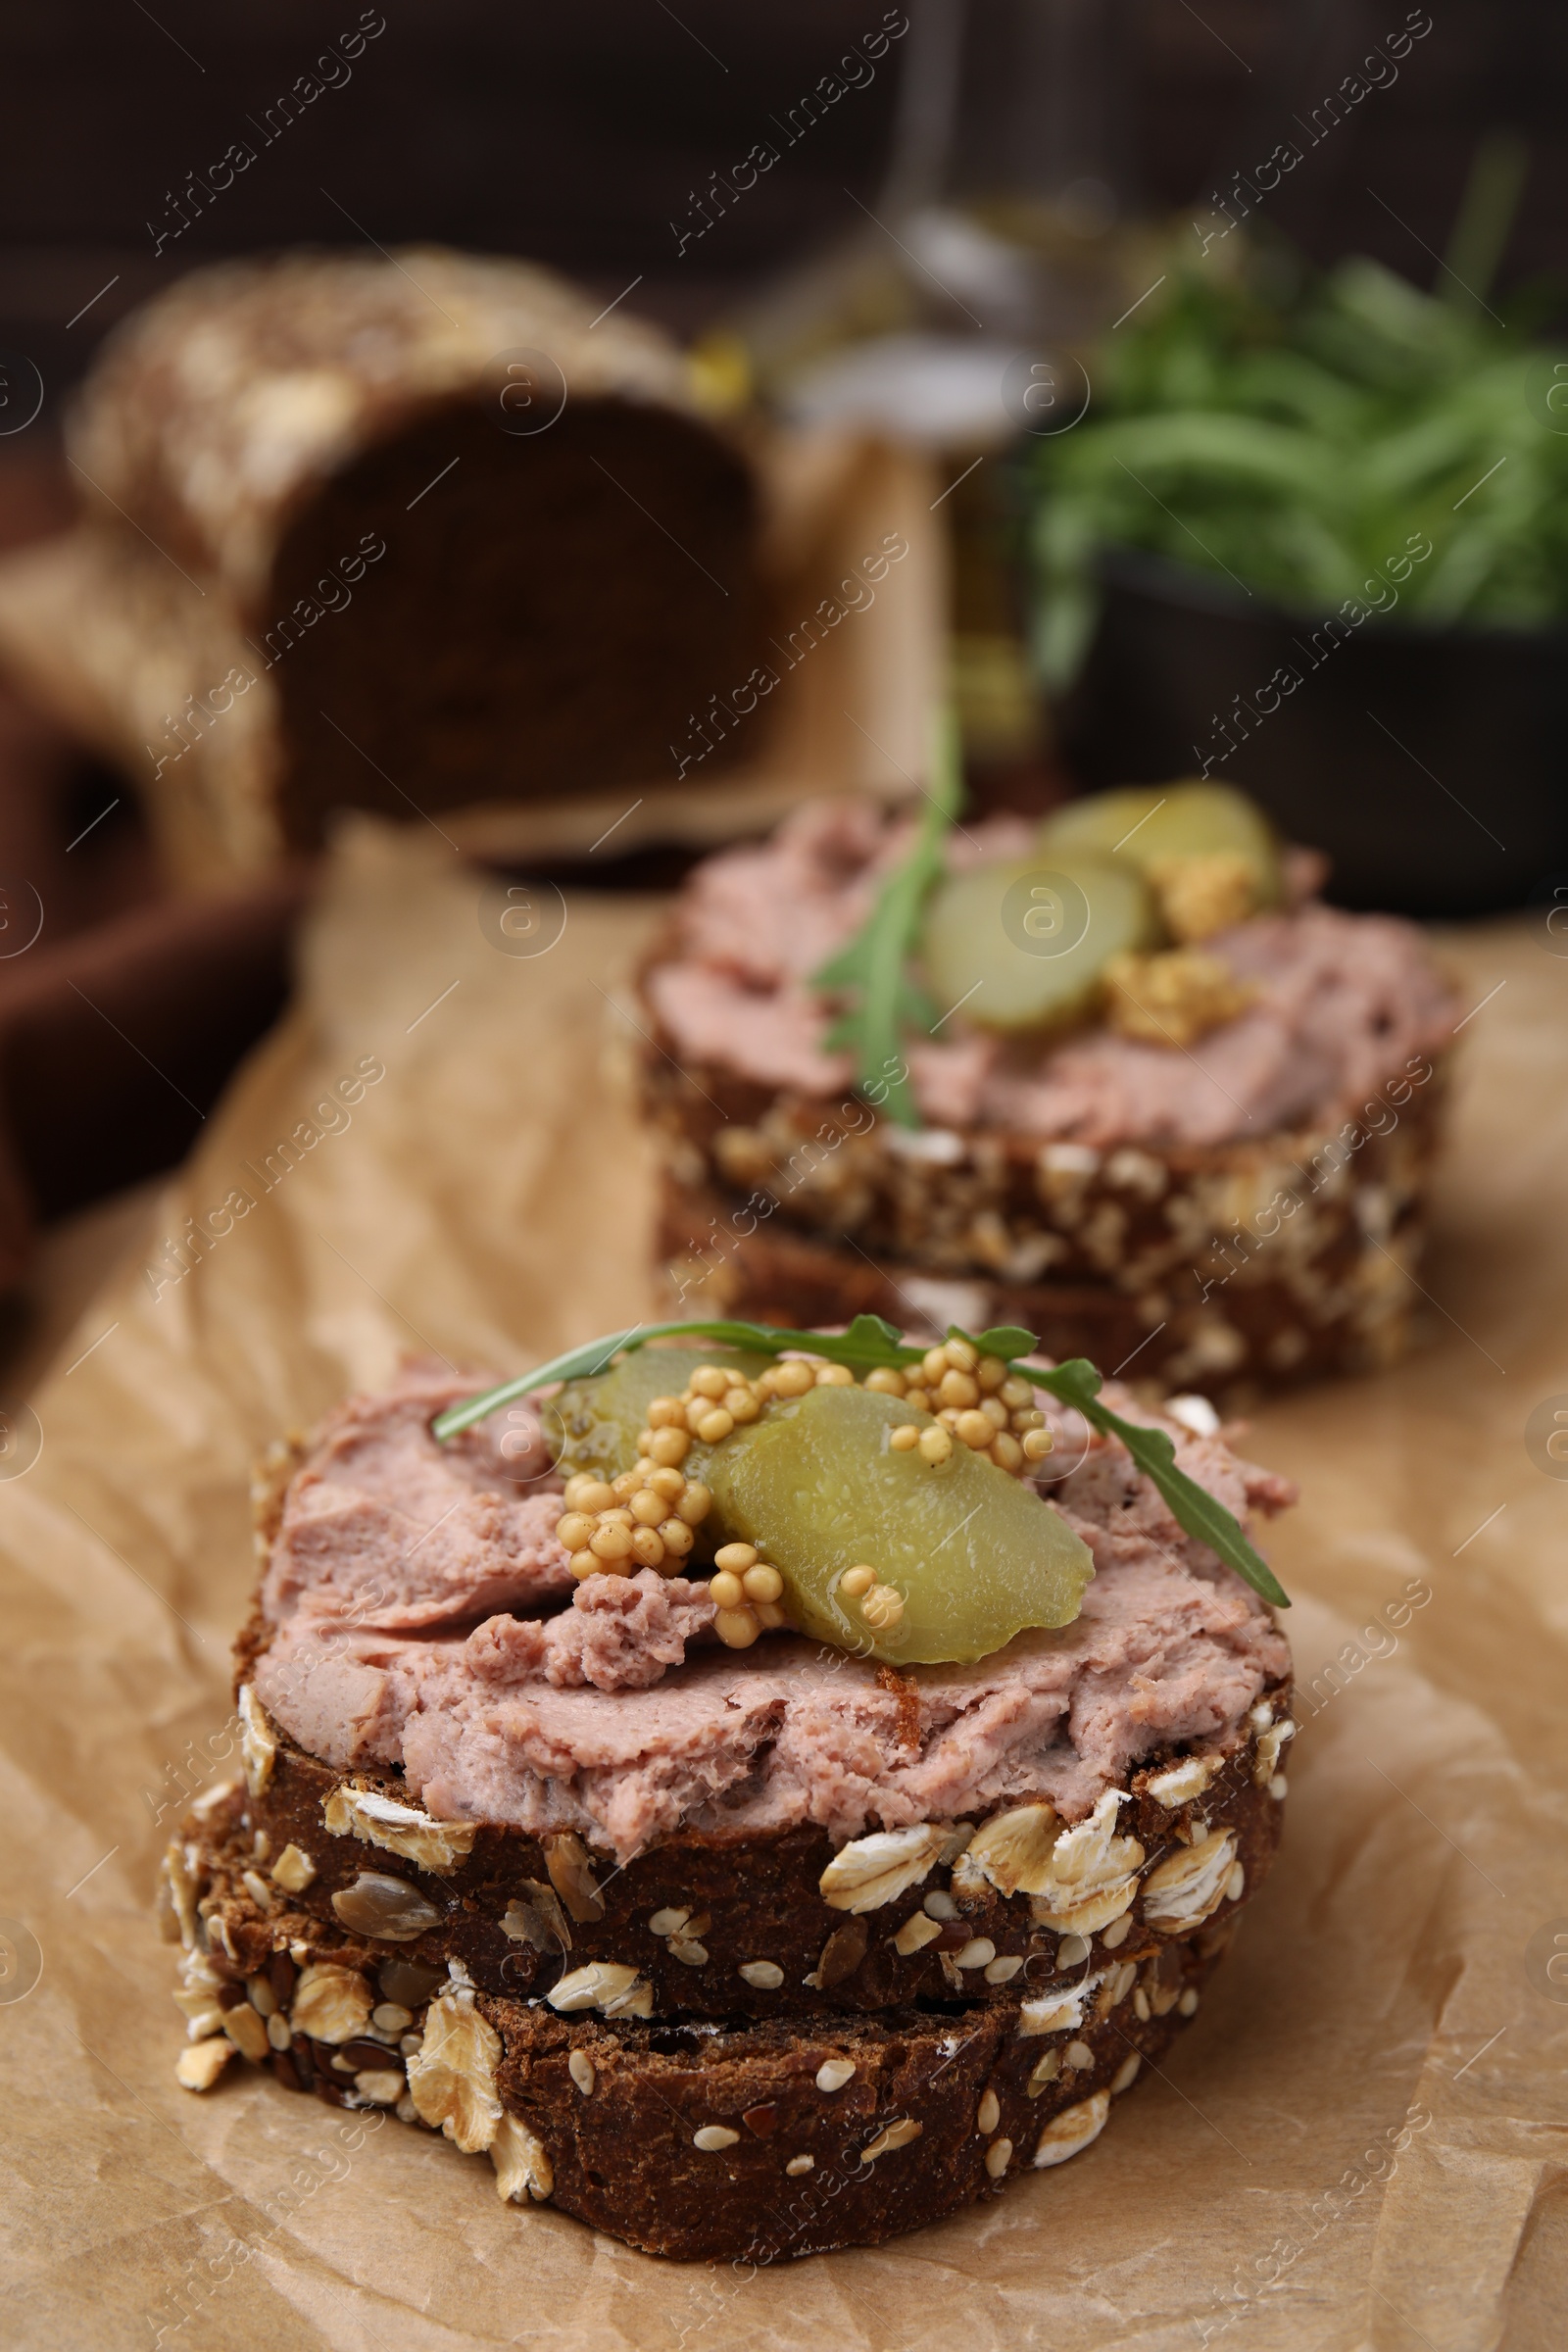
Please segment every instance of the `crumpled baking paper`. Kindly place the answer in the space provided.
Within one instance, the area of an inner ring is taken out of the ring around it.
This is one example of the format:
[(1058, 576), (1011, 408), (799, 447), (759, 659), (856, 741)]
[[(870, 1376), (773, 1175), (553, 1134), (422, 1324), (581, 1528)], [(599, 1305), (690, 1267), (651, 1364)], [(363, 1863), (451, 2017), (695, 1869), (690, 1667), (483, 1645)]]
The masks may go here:
[(31, 2348), (561, 2346), (688, 2352), (695, 2346), (999, 2349), (1522, 2351), (1560, 2343), (1568, 2244), (1568, 1877), (1564, 1831), (1568, 1471), (1568, 968), (1525, 926), (1488, 926), (1451, 943), (1471, 1002), (1417, 1352), (1392, 1376), (1320, 1388), (1259, 1413), (1249, 1449), (1302, 1482), (1302, 1505), (1273, 1533), (1302, 1689), (1283, 1853), (1191, 2030), (1116, 2105), (1101, 2141), (1064, 2168), (1013, 2177), (999, 2199), (891, 2245), (763, 2269), (660, 2264), (546, 2207), (503, 2207), (488, 2163), (396, 2121), (330, 2110), (237, 2066), (205, 2097), (176, 2088), (175, 1956), (153, 1930), (155, 1861), (185, 1800), (234, 1769), (226, 1652), (253, 1582), (246, 1487), (253, 1455), (358, 1385), (383, 1382), (406, 1349), (512, 1369), (650, 1309), (651, 1157), (628, 1102), (629, 968), (662, 912), (656, 900), (504, 893), (434, 837), (357, 822), (342, 838), (305, 949), (297, 1007), (237, 1077), (136, 1253), (93, 1301), (45, 1385), (0, 1431), (0, 1569), (4, 1594), (0, 2046), (6, 2078), (7, 2341)]

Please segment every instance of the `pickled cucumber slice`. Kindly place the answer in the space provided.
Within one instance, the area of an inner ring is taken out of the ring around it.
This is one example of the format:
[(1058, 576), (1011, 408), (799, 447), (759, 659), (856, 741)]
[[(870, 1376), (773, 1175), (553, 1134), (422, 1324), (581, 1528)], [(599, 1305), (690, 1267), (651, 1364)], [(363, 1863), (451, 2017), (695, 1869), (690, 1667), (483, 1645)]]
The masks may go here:
[[(768, 1356), (740, 1352), (709, 1344), (701, 1347), (643, 1347), (625, 1355), (605, 1374), (566, 1383), (553, 1404), (543, 1407), (546, 1433), (565, 1473), (592, 1472), (608, 1481), (634, 1466), (639, 1454), (638, 1435), (646, 1425), (647, 1408), (655, 1396), (682, 1394), (695, 1368), (707, 1364), (734, 1369), (738, 1378), (755, 1378), (774, 1360)], [(695, 1440), (682, 1467), (688, 1477), (707, 1483), (707, 1467), (715, 1450)]]
[(1110, 790), (1071, 803), (1045, 821), (1038, 837), (1042, 857), (1097, 853), (1132, 862), (1148, 874), (1174, 858), (1230, 854), (1244, 858), (1252, 871), (1258, 906), (1277, 906), (1283, 895), (1279, 844), (1267, 817), (1247, 795), (1227, 785), (1193, 780)]
[[(931, 1425), (933, 1417), (900, 1400), (858, 1387), (818, 1387), (798, 1400), (771, 1405), (762, 1418), (711, 1449), (702, 1475), (713, 1494), (712, 1522), (722, 1540), (751, 1542), (784, 1577), (784, 1606), (792, 1624), (830, 1643), (898, 1664), (973, 1661), (990, 1655), (1025, 1627), (1062, 1626), (1076, 1618), (1094, 1564), (1087, 1546), (1030, 1488), (958, 1444), (946, 1463), (934, 1468), (917, 1451), (892, 1451), (888, 1435), (901, 1424)], [(865, 1563), (906, 1599), (902, 1622), (891, 1632), (875, 1632), (835, 1590), (845, 1571)]]
[(945, 1009), (962, 1004), (964, 1020), (1001, 1033), (1053, 1029), (1092, 1015), (1099, 1004), (1102, 972), (1110, 956), (1157, 945), (1161, 934), (1152, 894), (1138, 864), (1075, 849), (1041, 853), (1027, 861), (985, 863), (951, 877), (935, 892), (926, 919), (922, 950), (928, 988)]

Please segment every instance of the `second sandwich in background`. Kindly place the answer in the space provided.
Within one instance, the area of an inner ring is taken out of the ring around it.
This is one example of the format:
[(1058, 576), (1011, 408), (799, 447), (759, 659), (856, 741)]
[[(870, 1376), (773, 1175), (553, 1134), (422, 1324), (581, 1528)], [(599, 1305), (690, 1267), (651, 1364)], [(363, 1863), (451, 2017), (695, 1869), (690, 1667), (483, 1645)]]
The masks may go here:
[(873, 1311), (933, 1327), (1017, 1319), (1059, 1355), (1084, 1353), (1131, 1378), (1241, 1401), (1264, 1386), (1392, 1362), (1405, 1345), (1454, 1004), (1418, 931), (1403, 920), (1341, 912), (1318, 898), (1325, 861), (1278, 843), (1255, 807), (1231, 789), (1195, 782), (1109, 794), (1070, 804), (1040, 827), (1011, 815), (945, 826), (861, 805), (822, 804), (789, 818), (766, 844), (720, 853), (696, 871), (643, 981), (654, 1044), (643, 1059), (645, 1095), (664, 1154), (662, 1248), (672, 1292), (714, 1310), (801, 1324)]

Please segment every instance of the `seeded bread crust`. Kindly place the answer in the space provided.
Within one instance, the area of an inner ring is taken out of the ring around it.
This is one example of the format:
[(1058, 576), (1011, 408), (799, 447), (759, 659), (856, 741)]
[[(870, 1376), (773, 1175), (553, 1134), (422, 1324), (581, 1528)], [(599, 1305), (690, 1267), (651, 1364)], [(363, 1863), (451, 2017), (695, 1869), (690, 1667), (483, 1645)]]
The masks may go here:
[(1380, 1369), (1405, 1349), (1444, 1088), (1442, 1065), (1406, 1090), (1395, 1126), (1374, 1134), (1348, 1104), (1320, 1126), (1213, 1147), (1138, 1144), (1099, 1151), (998, 1130), (931, 1130), (909, 1139), (855, 1097), (807, 1097), (762, 1086), (718, 1063), (686, 1063), (649, 1010), (653, 1044), (640, 1056), (642, 1098), (662, 1153), (663, 1180), (658, 1249), (668, 1286), (684, 1308), (802, 1326), (876, 1311), (901, 1324), (1023, 1322), (1057, 1360), (1084, 1353), (1109, 1370), (1137, 1355), (1134, 1379), (1207, 1393), (1226, 1402), (1328, 1373)]
[[(1280, 1740), (1249, 1724), (1230, 1752), (1209, 1751), (1213, 1777), (1188, 1801), (1163, 1804), (1150, 1787), (1192, 1752), (1166, 1749), (1129, 1776), (1115, 1830), (1144, 1846), (1139, 1890), (1129, 1909), (1089, 1937), (1074, 1936), (1061, 1963), (1062, 1936), (1038, 1922), (1028, 1894), (1005, 1895), (974, 1872), (938, 1863), (889, 1901), (858, 1915), (828, 1905), (819, 1885), (837, 1847), (814, 1827), (738, 1842), (677, 1835), (618, 1868), (569, 1836), (541, 1840), (504, 1825), (479, 1825), (466, 1857), (436, 1871), (354, 1829), (334, 1835), (325, 1825), (329, 1810), (341, 1821), (343, 1796), (364, 1790), (408, 1806), (411, 1793), (396, 1774), (341, 1773), (302, 1750), (274, 1726), (275, 1753), (249, 1809), (274, 1859), (290, 1848), (307, 1857), (315, 1874), (292, 1900), (327, 1928), (357, 1917), (356, 1887), (363, 1873), (407, 1883), (438, 1916), (424, 1933), (397, 1946), (421, 1962), (459, 1958), (485, 1991), (526, 1999), (546, 1995), (564, 1973), (596, 1961), (629, 1965), (650, 1987), (658, 2018), (746, 2020), (862, 2014), (922, 2000), (1006, 2003), (1024, 1988), (1036, 1993), (1084, 1966), (1156, 1953), (1169, 1937), (1145, 1920), (1148, 1877), (1200, 1836), (1234, 1838), (1242, 1894), (1221, 1899), (1212, 1917), (1227, 1918), (1262, 1884), (1280, 1842), (1283, 1803), (1272, 1792)], [(893, 1938), (918, 1919), (931, 1941), (902, 1954)], [(1275, 1686), (1261, 1704), (1277, 1724), (1288, 1715), (1289, 1686)], [(770, 1962), (781, 1980), (758, 1984), (742, 1971)], [(922, 1909), (927, 1896), (951, 1915), (938, 1922)], [(649, 1925), (685, 1913), (674, 1934)], [(983, 1945), (991, 1948), (959, 1967), (959, 1955)]]
[(557, 2015), (549, 2006), (466, 1984), (462, 1960), (411, 1970), (407, 1950), (353, 1937), (269, 1893), (255, 1865), (252, 1803), (238, 1786), (194, 1811), (170, 1850), (171, 1922), (185, 1926), (189, 2061), (221, 2038), (284, 2084), (348, 2109), (391, 2108), (403, 2122), (442, 2129), (471, 2154), (488, 2150), (500, 2195), (546, 2201), (650, 2254), (760, 2263), (886, 2240), (999, 2193), (1010, 2175), (1063, 2161), (1097, 2136), (1112, 2104), (1186, 2023), (1236, 1924), (1218, 1917), (1142, 1964), (1115, 1960), (1065, 2024), (1042, 2031), (1020, 2000), (891, 2007), (874, 2016), (723, 2026)]

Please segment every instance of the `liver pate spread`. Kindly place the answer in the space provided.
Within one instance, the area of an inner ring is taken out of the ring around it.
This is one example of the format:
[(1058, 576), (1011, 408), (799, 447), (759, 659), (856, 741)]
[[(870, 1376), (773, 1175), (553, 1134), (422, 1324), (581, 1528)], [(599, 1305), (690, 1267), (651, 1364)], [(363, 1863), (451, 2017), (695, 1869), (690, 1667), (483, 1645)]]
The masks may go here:
[[(1102, 1147), (1141, 1141), (1203, 1146), (1303, 1124), (1360, 1104), (1411, 1059), (1431, 1055), (1449, 1040), (1454, 1006), (1416, 928), (1396, 918), (1345, 913), (1311, 900), (1279, 913), (1255, 917), (1203, 943), (1256, 992), (1245, 1012), (1205, 1035), (1196, 1054), (1093, 1028), (1046, 1050), (1009, 1045), (950, 1020), (939, 1039), (911, 1046), (907, 1061), (922, 1112), (940, 1125), (991, 1126)], [(879, 882), (908, 848), (910, 823), (858, 801), (816, 803), (791, 816), (768, 843), (717, 854), (696, 871), (682, 905), (678, 953), (650, 973), (647, 993), (682, 1057), (724, 1064), (762, 1084), (817, 1096), (841, 1092), (854, 1082), (850, 1057), (823, 1050), (830, 1015), (808, 978), (866, 919)], [(986, 820), (953, 835), (950, 864), (1028, 854), (1032, 830), (1016, 817)]]
[[(538, 1424), (518, 1407), (443, 1447), (428, 1434), (432, 1416), (477, 1385), (411, 1367), (387, 1394), (349, 1399), (330, 1416), (287, 1493), (260, 1597), (268, 1643), (255, 1663), (256, 1693), (289, 1736), (337, 1769), (402, 1767), (411, 1794), (436, 1816), (514, 1825), (534, 1834), (572, 1829), (623, 1860), (677, 1829), (737, 1841), (809, 1823), (839, 1838), (1045, 1796), (1071, 1822), (1144, 1757), (1174, 1741), (1226, 1745), (1264, 1688), (1289, 1671), (1289, 1649), (1267, 1607), (1206, 1549), (1183, 1533), (1117, 1442), (1092, 1438), (1077, 1417), (1041, 1394), (1066, 1471), (1048, 1492), (1095, 1555), (1096, 1574), (1071, 1626), (1026, 1633), (979, 1664), (914, 1668), (918, 1721), (868, 1662), (789, 1635), (767, 1638), (744, 1653), (717, 1646), (705, 1586), (649, 1572), (574, 1585), (553, 1528), (561, 1494)], [(1244, 1520), (1291, 1502), (1290, 1484), (1167, 1420), (1183, 1467)], [(1155, 1419), (1111, 1387), (1105, 1400), (1132, 1419)]]

